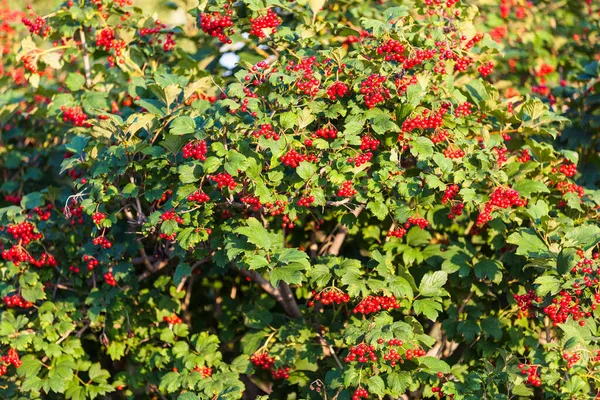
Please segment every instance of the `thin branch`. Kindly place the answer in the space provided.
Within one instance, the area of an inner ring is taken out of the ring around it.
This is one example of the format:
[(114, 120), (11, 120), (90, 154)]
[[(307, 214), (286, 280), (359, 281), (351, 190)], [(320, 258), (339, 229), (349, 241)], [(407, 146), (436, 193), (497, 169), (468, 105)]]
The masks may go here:
[[(348, 230), (346, 226), (341, 226), (338, 233), (336, 234), (328, 251), (328, 254), (337, 256), (339, 253), (348, 233)], [(360, 205), (352, 213), (356, 218), (364, 210), (364, 206)]]
[(79, 31), (83, 52), (84, 70), (85, 72), (86, 84), (89, 89), (92, 85), (91, 76), (91, 68), (86, 39), (84, 30), (83, 26)]

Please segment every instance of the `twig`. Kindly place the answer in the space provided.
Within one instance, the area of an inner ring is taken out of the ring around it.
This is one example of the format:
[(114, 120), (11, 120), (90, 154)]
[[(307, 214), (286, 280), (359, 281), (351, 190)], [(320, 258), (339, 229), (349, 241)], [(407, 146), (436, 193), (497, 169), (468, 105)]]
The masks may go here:
[(84, 71), (85, 71), (86, 84), (89, 89), (92, 85), (91, 76), (91, 68), (86, 39), (84, 29), (82, 26), (79, 31), (81, 41), (83, 50)]

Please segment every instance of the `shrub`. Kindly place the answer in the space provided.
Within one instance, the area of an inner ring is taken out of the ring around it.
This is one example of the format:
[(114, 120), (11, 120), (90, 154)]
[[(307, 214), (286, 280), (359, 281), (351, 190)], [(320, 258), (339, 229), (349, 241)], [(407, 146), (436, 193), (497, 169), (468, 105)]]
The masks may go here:
[[(503, 47), (484, 31), (477, 7), (454, 1), (379, 2), (271, 1), (205, 2), (189, 11), (182, 27), (171, 27), (133, 7), (128, 0), (69, 1), (47, 17), (3, 8), (0, 118), (3, 127), (0, 154), (4, 170), (0, 275), (4, 308), (0, 318), (1, 394), (8, 398), (166, 398), (191, 399), (285, 397), (353, 399), (393, 397), (498, 398), (589, 398), (598, 395), (598, 259), (600, 191), (577, 185), (577, 152), (561, 149), (566, 118), (553, 112), (524, 85), (520, 95), (505, 96), (507, 71), (498, 65)], [(574, 124), (594, 118), (595, 102), (578, 109), (586, 115)], [(560, 111), (570, 118), (574, 113), (567, 97)], [(20, 22), (30, 33), (18, 42)], [(591, 78), (584, 90), (598, 83)]]

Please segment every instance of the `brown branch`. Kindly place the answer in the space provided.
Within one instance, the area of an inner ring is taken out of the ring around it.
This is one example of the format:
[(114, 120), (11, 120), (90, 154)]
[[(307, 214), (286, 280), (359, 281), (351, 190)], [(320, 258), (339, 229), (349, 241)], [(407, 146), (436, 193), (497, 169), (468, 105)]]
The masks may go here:
[(276, 288), (261, 275), (255, 271), (251, 271), (241, 268), (239, 270), (241, 274), (251, 279), (254, 283), (258, 284), (261, 288), (263, 290), (271, 296), (283, 307), (285, 312), (292, 318), (301, 318), (302, 316), (301, 311), (300, 311), (289, 286), (284, 282), (280, 282), (279, 289)]
[(282, 300), (284, 304), (284, 308), (286, 308), (290, 316), (295, 319), (302, 318), (302, 314), (299, 308), (295, 298), (288, 284), (282, 281), (279, 285), (280, 291), (282, 295)]
[[(340, 254), (339, 253), (348, 233), (347, 227), (342, 225), (339, 229), (339, 231), (334, 237), (330, 247), (327, 254), (336, 256)], [(352, 213), (356, 218), (364, 210), (364, 206), (360, 205)]]

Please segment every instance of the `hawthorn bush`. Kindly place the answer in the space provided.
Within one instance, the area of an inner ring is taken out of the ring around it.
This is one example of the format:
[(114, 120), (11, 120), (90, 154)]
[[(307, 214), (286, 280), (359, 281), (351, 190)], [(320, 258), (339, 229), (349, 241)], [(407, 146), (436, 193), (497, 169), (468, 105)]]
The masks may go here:
[[(72, 0), (45, 16), (1, 5), (0, 154), (3, 172), (1, 222), (0, 395), (13, 399), (171, 398), (176, 399), (298, 398), (325, 399), (397, 398), (510, 399), (517, 398), (598, 399), (600, 391), (598, 245), (600, 241), (598, 176), (578, 173), (578, 150), (583, 150), (585, 170), (597, 162), (598, 114), (598, 12), (590, 2), (563, 8), (558, 3), (478, 2), (481, 7), (456, 0), (379, 1), (205, 1), (191, 7), (179, 26), (170, 26), (134, 7), (131, 0)], [(585, 16), (584, 36), (572, 37), (578, 15)], [(563, 48), (552, 42), (554, 37), (564, 38)]]

